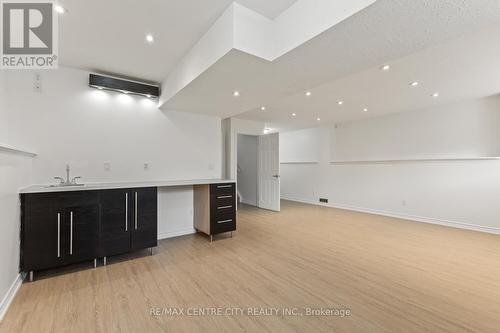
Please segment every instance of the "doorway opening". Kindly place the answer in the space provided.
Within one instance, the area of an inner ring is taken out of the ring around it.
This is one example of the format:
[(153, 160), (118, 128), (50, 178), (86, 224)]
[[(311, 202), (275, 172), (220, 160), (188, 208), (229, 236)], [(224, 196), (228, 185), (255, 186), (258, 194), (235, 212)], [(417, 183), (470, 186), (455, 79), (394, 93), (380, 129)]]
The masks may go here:
[(237, 134), (237, 171), (237, 189), (238, 203), (241, 203), (257, 207), (276, 211), (280, 211), (280, 175), (279, 152), (279, 133), (275, 133), (264, 135), (255, 135)]

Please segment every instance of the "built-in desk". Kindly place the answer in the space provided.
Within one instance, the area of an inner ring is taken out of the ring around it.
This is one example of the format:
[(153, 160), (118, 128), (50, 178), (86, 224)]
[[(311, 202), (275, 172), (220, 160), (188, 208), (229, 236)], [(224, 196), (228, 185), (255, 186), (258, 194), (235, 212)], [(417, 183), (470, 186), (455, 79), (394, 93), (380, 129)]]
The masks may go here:
[(158, 234), (158, 189), (163, 187), (186, 186), (193, 186), (193, 225), (196, 230), (209, 235), (211, 242), (214, 234), (236, 231), (236, 183), (230, 180), (211, 179), (206, 180), (157, 181), (85, 184), (85, 186), (63, 187), (52, 187), (45, 185), (34, 185), (20, 191), (21, 207), (21, 231), (20, 272), (30, 272), (30, 279), (33, 279), (33, 271), (51, 268), (83, 261), (93, 260), (96, 267), (98, 258), (102, 258), (106, 265), (106, 257), (149, 248), (153, 255), (153, 248), (157, 246)]
[(123, 182), (107, 183), (88, 183), (83, 186), (69, 187), (48, 187), (51, 185), (33, 185), (20, 190), (20, 194), (27, 193), (40, 193), (59, 192), (82, 191), (95, 190), (118, 189), (154, 187), (165, 187), (184, 186), (207, 185), (221, 183), (235, 183), (235, 180), (215, 179), (206, 179), (204, 180), (182, 180), (160, 181)]

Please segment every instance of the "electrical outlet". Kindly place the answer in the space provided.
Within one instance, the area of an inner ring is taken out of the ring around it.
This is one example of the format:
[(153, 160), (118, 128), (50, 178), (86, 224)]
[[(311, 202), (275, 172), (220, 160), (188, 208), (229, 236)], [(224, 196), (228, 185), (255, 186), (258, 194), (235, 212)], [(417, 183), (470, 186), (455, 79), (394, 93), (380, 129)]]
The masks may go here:
[(406, 200), (402, 200), (401, 204), (403, 205), (401, 206), (406, 206), (407, 205), (407, 201)]
[(105, 162), (104, 165), (104, 171), (111, 171), (111, 163), (109, 162)]
[(324, 203), (328, 203), (328, 199), (326, 198), (319, 198), (319, 202)]
[(208, 170), (214, 170), (215, 168), (215, 167), (214, 163), (209, 163), (208, 168)]
[(146, 171), (150, 169), (150, 164), (148, 163), (144, 163), (144, 170)]

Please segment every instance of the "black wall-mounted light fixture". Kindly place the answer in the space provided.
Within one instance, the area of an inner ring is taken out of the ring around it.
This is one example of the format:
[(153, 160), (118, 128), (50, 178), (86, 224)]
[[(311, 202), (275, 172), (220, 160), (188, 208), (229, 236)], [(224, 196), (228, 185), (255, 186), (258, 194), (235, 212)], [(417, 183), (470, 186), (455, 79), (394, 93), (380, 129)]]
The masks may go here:
[(94, 74), (89, 74), (89, 86), (94, 88), (101, 89), (111, 90), (129, 94), (134, 94), (144, 96), (150, 98), (155, 98), (159, 97), (160, 90), (158, 86), (150, 85), (128, 80), (119, 79), (111, 77)]

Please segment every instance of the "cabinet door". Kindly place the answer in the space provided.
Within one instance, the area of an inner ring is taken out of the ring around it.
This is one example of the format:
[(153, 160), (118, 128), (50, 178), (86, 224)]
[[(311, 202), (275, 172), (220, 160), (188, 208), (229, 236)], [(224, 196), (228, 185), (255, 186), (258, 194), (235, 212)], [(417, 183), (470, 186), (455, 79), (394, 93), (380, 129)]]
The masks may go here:
[(64, 212), (61, 208), (59, 211), (55, 205), (56, 199), (55, 195), (45, 194), (29, 194), (22, 196), (21, 250), (21, 269), (24, 271), (43, 269), (57, 266), (63, 264), (63, 259), (64, 251), (62, 239)]
[(131, 247), (131, 219), (132, 195), (126, 190), (106, 190), (101, 192), (100, 196), (101, 206), (101, 224), (100, 257), (109, 256), (129, 252)]
[(99, 236), (99, 206), (96, 204), (83, 204), (71, 207), (66, 207), (65, 212), (64, 235), (65, 263), (70, 263), (93, 259), (98, 256)]
[(132, 223), (131, 246), (133, 250), (143, 249), (145, 248), (157, 246), (157, 188), (141, 188), (137, 189), (132, 189), (131, 193), (133, 197), (133, 210)]

